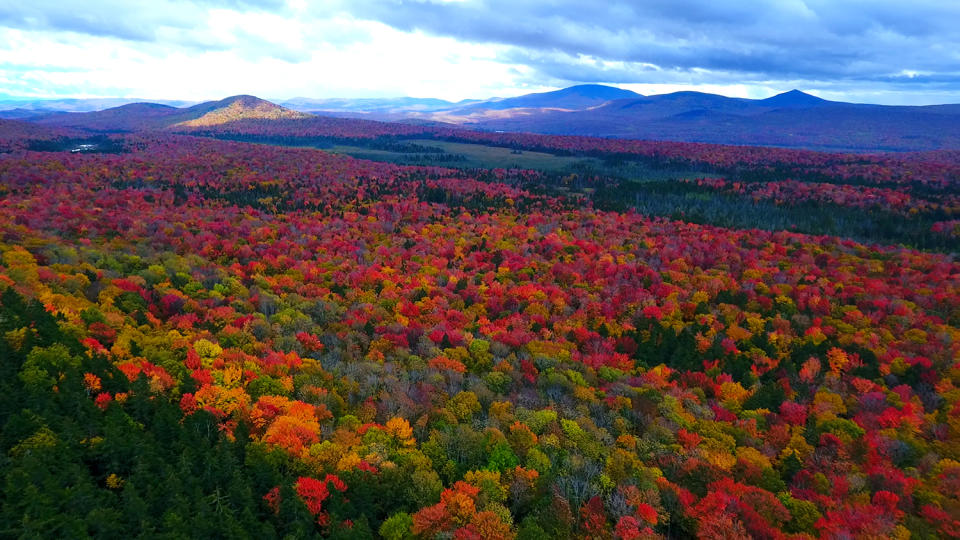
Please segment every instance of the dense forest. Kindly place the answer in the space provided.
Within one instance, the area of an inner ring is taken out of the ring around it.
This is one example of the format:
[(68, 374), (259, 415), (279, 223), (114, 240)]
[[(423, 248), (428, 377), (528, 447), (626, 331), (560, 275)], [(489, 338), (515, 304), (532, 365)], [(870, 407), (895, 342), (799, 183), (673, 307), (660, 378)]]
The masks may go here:
[[(327, 117), (279, 121), (244, 120), (182, 132), (220, 139), (276, 145), (328, 149), (348, 144), (352, 156), (401, 164), (451, 167), (469, 172), (473, 177), (486, 177), (491, 169), (511, 168), (503, 160), (473, 159), (422, 144), (430, 141), (464, 143), (480, 148), (508, 148), (517, 153), (531, 151), (557, 157), (554, 163), (540, 161), (537, 187), (548, 186), (549, 193), (570, 192), (590, 198), (598, 209), (622, 211), (633, 210), (647, 215), (743, 229), (788, 230), (816, 235), (841, 236), (863, 242), (956, 253), (960, 250), (960, 154), (954, 151), (860, 154), (843, 154), (794, 149), (494, 132)], [(570, 164), (558, 165), (571, 158), (580, 159)]]
[[(70, 152), (81, 138), (11, 134), (0, 158), (0, 536), (20, 538), (571, 538), (960, 538), (960, 282), (957, 161), (950, 153), (868, 157), (796, 151), (503, 134), (428, 133), (435, 138), (714, 172), (717, 178), (642, 181), (590, 173), (410, 166), (358, 160), (317, 150), (162, 133), (104, 136), (98, 152)], [(430, 156), (441, 149), (404, 141), (427, 128), (389, 136), (337, 121), (338, 131), (306, 133)], [(247, 138), (289, 136), (247, 129)], [(200, 135), (239, 138), (206, 128)]]

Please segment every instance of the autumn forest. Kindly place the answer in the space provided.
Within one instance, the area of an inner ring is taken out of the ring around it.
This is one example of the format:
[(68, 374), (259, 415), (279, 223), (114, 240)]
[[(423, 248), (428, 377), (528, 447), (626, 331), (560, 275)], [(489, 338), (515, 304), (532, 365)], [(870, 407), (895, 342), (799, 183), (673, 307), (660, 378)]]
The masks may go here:
[[(295, 115), (159, 127), (142, 121), (69, 127), (0, 120), (0, 536), (12, 538), (384, 538), (389, 539), (960, 538), (960, 166), (960, 153), (844, 154), (788, 149), (509, 133)], [(519, 168), (488, 160), (532, 157), (546, 166)]]

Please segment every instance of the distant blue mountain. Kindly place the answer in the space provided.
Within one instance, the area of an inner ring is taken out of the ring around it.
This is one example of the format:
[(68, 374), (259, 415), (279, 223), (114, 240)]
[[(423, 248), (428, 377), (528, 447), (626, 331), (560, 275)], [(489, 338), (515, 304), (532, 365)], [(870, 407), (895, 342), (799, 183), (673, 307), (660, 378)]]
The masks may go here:
[(351, 112), (384, 113), (403, 111), (421, 111), (425, 112), (449, 109), (458, 106), (478, 101), (470, 100), (457, 103), (433, 98), (339, 98), (319, 99), (299, 97), (277, 102), (283, 106), (295, 110), (306, 112), (317, 111), (336, 111)]
[(25, 119), (56, 112), (48, 109), (31, 109), (21, 108), (6, 109), (0, 110), (0, 118), (5, 119)]
[(591, 84), (574, 86), (550, 92), (534, 93), (512, 98), (497, 98), (472, 104), (459, 110), (462, 112), (485, 109), (490, 110), (503, 110), (517, 108), (552, 108), (576, 110), (598, 106), (608, 102), (616, 100), (642, 97), (641, 95), (631, 91), (609, 86)]
[(321, 99), (299, 98), (282, 102), (287, 109), (252, 96), (238, 96), (181, 109), (161, 104), (135, 103), (96, 112), (35, 114), (33, 107), (0, 107), (0, 117), (18, 118), (50, 125), (102, 131), (135, 131), (145, 129), (163, 129), (178, 124), (217, 123), (252, 117), (265, 121), (303, 117), (291, 110), (322, 112), (327, 115), (429, 124), (456, 124), (477, 129), (594, 136), (861, 151), (892, 151), (960, 149), (960, 105), (939, 105), (918, 107), (859, 104), (828, 101), (795, 89), (766, 99), (733, 98), (701, 92), (682, 92), (645, 96), (627, 90), (603, 85), (581, 85), (554, 91), (481, 101), (469, 100), (456, 103), (431, 98), (351, 99)]
[(615, 100), (593, 108), (574, 111), (542, 110), (513, 115), (477, 116), (466, 119), (467, 124), (487, 130), (524, 131), (540, 133), (754, 145), (761, 145), (859, 151), (890, 151), (960, 149), (960, 105), (943, 105), (915, 107), (855, 104), (825, 100), (798, 90), (792, 90), (769, 98), (755, 100), (695, 92), (682, 92)]
[(181, 100), (148, 100), (133, 98), (42, 98), (20, 97), (5, 95), (0, 95), (0, 111), (17, 109), (28, 110), (35, 110), (45, 112), (86, 112), (97, 111), (120, 106), (127, 104), (149, 101), (176, 107), (182, 107), (191, 105), (197, 102)]
[(833, 102), (805, 93), (799, 90), (794, 89), (762, 100), (758, 100), (758, 103), (768, 106), (775, 107), (811, 107), (835, 104), (839, 102)]

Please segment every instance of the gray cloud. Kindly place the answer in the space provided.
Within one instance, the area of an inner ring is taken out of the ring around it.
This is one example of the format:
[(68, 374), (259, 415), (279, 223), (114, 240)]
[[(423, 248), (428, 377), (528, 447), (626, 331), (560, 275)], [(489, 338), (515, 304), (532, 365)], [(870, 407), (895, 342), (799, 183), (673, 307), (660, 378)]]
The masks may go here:
[[(650, 82), (647, 65), (656, 65), (665, 73), (687, 73), (697, 70), (736, 74), (747, 80), (811, 79), (874, 80), (885, 77), (893, 80), (903, 69), (928, 74), (960, 74), (960, 3), (955, 0), (913, 0), (907, 6), (900, 0), (746, 0), (735, 2), (708, 0), (610, 0), (600, 3), (577, 0), (467, 0), (459, 2), (432, 0), (328, 0), (310, 3), (311, 17), (319, 24), (334, 13), (346, 13), (355, 18), (378, 21), (403, 31), (417, 31), (473, 42), (502, 44), (516, 48), (515, 59), (525, 58), (531, 67), (558, 75), (561, 65), (569, 81), (593, 81), (598, 68), (575, 60), (586, 55), (600, 62), (624, 62), (637, 75), (632, 81), (626, 68), (605, 69), (616, 77), (605, 82)], [(0, 3), (0, 27), (64, 31), (136, 41), (168, 41), (189, 47), (230, 48), (235, 44), (188, 35), (202, 28), (209, 7), (290, 15), (285, 0), (157, 0), (131, 8), (127, 0), (35, 0)], [(295, 62), (309, 55), (279, 49), (276, 56)], [(329, 42), (350, 41), (349, 35), (320, 38)], [(920, 82), (906, 77), (904, 84)]]
[[(235, 51), (248, 60), (268, 58), (294, 63), (304, 62), (311, 58), (312, 46), (294, 47), (256, 32), (251, 27), (236, 27), (227, 35), (209, 32), (208, 26), (216, 15), (210, 9), (220, 9), (243, 13), (265, 13), (289, 16), (286, 0), (155, 0), (149, 3), (138, 3), (134, 9), (128, 0), (34, 0), (0, 5), (0, 27), (61, 33), (64, 41), (69, 40), (72, 34), (111, 38), (142, 44), (158, 45), (165, 48), (195, 51)], [(317, 27), (323, 31), (312, 37), (314, 43), (321, 42), (346, 43), (368, 38), (364, 33), (347, 35), (323, 21), (317, 21)]]
[[(528, 65), (549, 77), (576, 82), (596, 81), (630, 83), (666, 82), (707, 78), (701, 72), (714, 73), (714, 79), (706, 82), (804, 80), (884, 81), (891, 84), (923, 84), (923, 79), (897, 76), (905, 69), (954, 79), (960, 72), (960, 3), (953, 0), (918, 0), (907, 5), (901, 1), (815, 0), (749, 0), (735, 3), (712, 0), (667, 0), (588, 2), (577, 0), (557, 0), (548, 3), (517, 0), (469, 0), (462, 2), (346, 0), (339, 7), (356, 17), (376, 20), (401, 30), (418, 31), (470, 41), (508, 45), (515, 49), (504, 58)], [(598, 60), (599, 64), (583, 63), (583, 56)], [(603, 67), (603, 63), (624, 63), (620, 66)], [(651, 73), (650, 64), (662, 69)]]
[[(936, 92), (960, 103), (960, 3), (956, 0), (765, 0), (610, 0), (601, 3), (578, 0), (329, 0), (309, 1), (306, 13), (291, 9), (285, 0), (157, 0), (135, 3), (124, 0), (27, 0), (0, 2), (0, 27), (63, 33), (64, 40), (83, 34), (184, 50), (233, 50), (245, 59), (272, 58), (296, 64), (308, 60), (318, 43), (341, 45), (370, 39), (354, 26), (342, 29), (332, 17), (343, 14), (357, 20), (376, 21), (402, 31), (415, 31), (469, 42), (501, 45), (497, 62), (520, 67), (517, 79), (502, 84), (554, 86), (583, 82), (712, 85), (750, 84), (769, 87), (823, 88), (833, 92), (871, 88), (894, 92)], [(251, 13), (271, 13), (308, 22), (311, 32), (297, 45), (257, 33), (255, 28), (233, 28), (230, 35), (207, 32), (211, 8)]]
[(280, 12), (286, 9), (285, 0), (158, 0), (132, 3), (127, 0), (30, 0), (21, 2), (0, 2), (0, 26), (19, 29), (65, 31), (101, 37), (110, 37), (133, 41), (155, 41), (168, 29), (188, 30), (200, 27), (206, 19), (206, 9), (218, 8), (246, 11)]
[(137, 41), (149, 41), (155, 37), (158, 28), (165, 27), (182, 28), (192, 26), (191, 13), (184, 10), (171, 10), (165, 3), (148, 4), (141, 8), (131, 9), (129, 3), (122, 0), (112, 0), (96, 3), (73, 0), (37, 0), (25, 2), (7, 2), (0, 4), (0, 25), (17, 29), (66, 31), (97, 36), (104, 36)]

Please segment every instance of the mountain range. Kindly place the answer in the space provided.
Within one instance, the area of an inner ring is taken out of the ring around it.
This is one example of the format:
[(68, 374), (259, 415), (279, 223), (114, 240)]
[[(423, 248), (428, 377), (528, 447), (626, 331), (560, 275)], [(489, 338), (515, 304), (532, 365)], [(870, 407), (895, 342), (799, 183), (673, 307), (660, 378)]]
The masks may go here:
[(910, 106), (885, 106), (828, 101), (797, 90), (793, 90), (765, 99), (734, 98), (698, 92), (685, 92), (611, 100), (597, 106), (573, 110), (540, 109), (514, 110), (515, 114), (466, 118), (460, 123), (487, 130), (529, 131), (538, 133), (752, 145), (859, 151), (891, 151), (960, 148), (960, 105)]
[(623, 89), (600, 85), (580, 85), (560, 90), (513, 97), (456, 102), (421, 98), (370, 99), (293, 99), (274, 103), (252, 96), (236, 96), (222, 100), (178, 107), (167, 103), (132, 103), (93, 112), (37, 112), (40, 107), (0, 112), (0, 118), (14, 118), (50, 126), (77, 128), (103, 132), (193, 128), (226, 124), (238, 120), (305, 120), (315, 114), (398, 122), (452, 126), (492, 131), (516, 131), (553, 134), (664, 140), (859, 151), (904, 151), (960, 148), (960, 105), (908, 106), (886, 106), (828, 101), (795, 89), (766, 99), (734, 98), (699, 92), (682, 92), (645, 96)]

